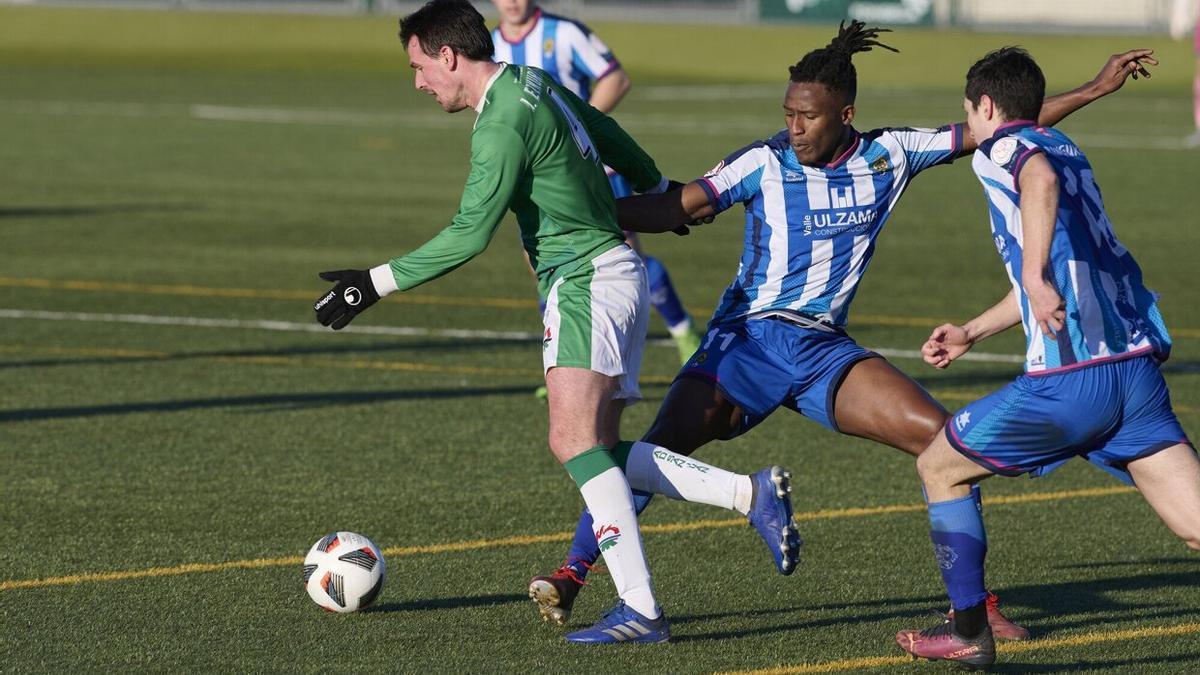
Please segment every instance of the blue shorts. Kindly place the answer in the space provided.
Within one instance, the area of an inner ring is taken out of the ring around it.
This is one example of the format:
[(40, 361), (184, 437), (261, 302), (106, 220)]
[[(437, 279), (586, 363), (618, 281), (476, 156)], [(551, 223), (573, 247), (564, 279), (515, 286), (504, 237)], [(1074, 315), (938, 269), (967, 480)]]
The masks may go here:
[(1109, 361), (1067, 372), (1038, 376), (1022, 375), (1007, 386), (962, 408), (946, 423), (946, 438), (960, 453), (996, 474), (1012, 476), (1028, 473), (1033, 477), (1044, 475), (1078, 455), (1132, 485), (1126, 463), (1181, 443), (1190, 444), (1172, 409), (1167, 387), (1155, 359), (1150, 355)]
[(700, 348), (683, 367), (678, 377), (696, 377), (711, 381), (725, 398), (739, 406), (744, 414), (731, 438), (744, 433), (762, 421), (781, 405), (798, 412), (832, 430), (838, 431), (834, 415), (834, 401), (837, 390), (849, 370), (855, 363), (878, 355), (861, 347), (849, 336), (799, 326), (783, 320), (769, 319), (753, 319), (743, 322), (722, 325), (710, 328)]

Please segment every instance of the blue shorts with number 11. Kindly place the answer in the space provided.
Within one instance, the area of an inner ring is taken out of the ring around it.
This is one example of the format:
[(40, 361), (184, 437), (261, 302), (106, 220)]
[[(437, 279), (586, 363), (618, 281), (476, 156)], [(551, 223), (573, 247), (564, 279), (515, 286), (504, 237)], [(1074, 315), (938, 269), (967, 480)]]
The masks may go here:
[(695, 377), (711, 381), (724, 396), (743, 410), (743, 416), (733, 436), (740, 435), (759, 423), (781, 405), (798, 412), (832, 430), (838, 431), (834, 415), (834, 399), (843, 379), (855, 363), (878, 355), (860, 346), (851, 338), (843, 334), (802, 327), (786, 321), (773, 319), (751, 319), (744, 322), (713, 326), (697, 351), (682, 368), (678, 377)]

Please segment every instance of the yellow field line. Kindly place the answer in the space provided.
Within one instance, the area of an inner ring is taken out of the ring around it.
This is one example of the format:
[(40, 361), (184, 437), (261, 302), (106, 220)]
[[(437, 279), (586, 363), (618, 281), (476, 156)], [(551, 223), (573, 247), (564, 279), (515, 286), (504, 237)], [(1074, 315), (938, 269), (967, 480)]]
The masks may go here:
[[(273, 289), (248, 289), (162, 284), (139, 284), (123, 282), (0, 277), (0, 286), (42, 289), (204, 297), (246, 298), (314, 301), (319, 291), (297, 291)], [(539, 304), (532, 298), (525, 299), (429, 295), (414, 293), (400, 293), (391, 295), (389, 301), (412, 304), (519, 309), (534, 309)], [(853, 326), (893, 326), (931, 328), (951, 320), (947, 319), (860, 314), (854, 316)], [(1171, 328), (1171, 334), (1177, 337), (1200, 338), (1200, 329), (1186, 328)], [(711, 308), (688, 308), (696, 316), (706, 316), (711, 313)]]
[[(1174, 625), (1112, 631), (1100, 631), (1053, 639), (1043, 639), (1024, 642), (1009, 642), (996, 645), (999, 654), (1013, 654), (1088, 645), (1106, 642), (1115, 642), (1193, 634), (1200, 633), (1200, 622)], [(819, 663), (782, 666), (758, 670), (730, 671), (722, 675), (787, 675), (852, 671), (902, 665), (911, 661), (906, 655), (885, 657), (864, 657)]]
[[(256, 569), (302, 564), (300, 555), (277, 558), (242, 560), (217, 563), (197, 563), (133, 570), (90, 573), (35, 579), (0, 581), (0, 591), (33, 588), (74, 585), (88, 582), (117, 581), (244, 569)], [(384, 555), (392, 557), (457, 552), (571, 541), (572, 532), (516, 536), (422, 545), (392, 547), (383, 549)], [(1021, 504), (1108, 496), (1137, 492), (1132, 487), (1116, 486), (992, 497), (983, 500), (986, 506)], [(924, 503), (822, 510), (796, 513), (793, 518), (799, 522), (862, 517), (924, 511)], [(648, 524), (641, 527), (642, 532), (664, 534), (745, 526), (746, 519), (737, 517), (661, 524)]]

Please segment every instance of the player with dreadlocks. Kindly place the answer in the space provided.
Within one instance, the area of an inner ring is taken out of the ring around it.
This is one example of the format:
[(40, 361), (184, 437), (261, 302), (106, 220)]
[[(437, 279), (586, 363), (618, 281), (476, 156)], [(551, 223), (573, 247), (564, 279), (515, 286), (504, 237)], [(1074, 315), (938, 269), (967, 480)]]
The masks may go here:
[[(873, 440), (916, 456), (940, 433), (949, 413), (919, 385), (879, 355), (860, 346), (845, 332), (849, 306), (874, 251), (875, 241), (905, 188), (917, 173), (973, 152), (977, 145), (960, 122), (937, 129), (883, 128), (860, 133), (853, 126), (857, 81), (852, 56), (876, 48), (898, 51), (877, 41), (882, 30), (852, 20), (826, 47), (812, 51), (791, 68), (783, 105), (786, 129), (732, 153), (699, 179), (674, 192), (618, 200), (619, 221), (623, 228), (643, 232), (663, 232), (710, 217), (740, 203), (745, 207), (745, 243), (737, 275), (724, 293), (701, 346), (676, 377), (643, 443), (626, 444), (620, 455), (632, 489), (745, 511), (744, 476), (720, 477), (690, 468), (684, 457), (711, 441), (732, 439), (755, 426), (782, 405), (834, 431)], [(589, 567), (599, 556), (588, 513), (584, 511), (566, 562), (553, 575), (534, 577), (529, 588), (545, 619), (564, 623)], [(1140, 68), (1139, 59), (1155, 64), (1149, 50), (1137, 50), (1110, 57), (1096, 78), (1075, 90), (1045, 100), (1038, 121), (1050, 126), (1082, 106), (1121, 87), (1127, 77)], [(1024, 639), (1028, 631), (1003, 618), (989, 594), (986, 614), (998, 638)], [(775, 559), (781, 574), (793, 571), (799, 551), (786, 536)], [(635, 505), (643, 509), (650, 496), (635, 494)]]

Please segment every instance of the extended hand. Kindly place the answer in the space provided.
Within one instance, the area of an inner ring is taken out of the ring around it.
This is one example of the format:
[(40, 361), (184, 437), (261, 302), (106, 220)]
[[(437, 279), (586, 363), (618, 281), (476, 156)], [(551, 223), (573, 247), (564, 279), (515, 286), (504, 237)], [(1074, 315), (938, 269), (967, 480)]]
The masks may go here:
[(1151, 77), (1151, 73), (1145, 68), (1146, 64), (1157, 66), (1159, 62), (1152, 57), (1153, 49), (1137, 49), (1111, 56), (1105, 65), (1091, 83), (1101, 97), (1116, 91), (1121, 88), (1130, 76), (1137, 80), (1139, 75), (1147, 79)]
[(378, 301), (380, 297), (371, 280), (370, 272), (366, 270), (342, 270), (322, 272), (318, 275), (325, 281), (335, 282), (335, 286), (318, 300), (313, 306), (318, 322), (335, 330), (339, 330), (347, 325), (360, 313)]
[(1044, 335), (1054, 337), (1063, 326), (1065, 322), (1065, 303), (1054, 285), (1043, 279), (1036, 283), (1026, 283), (1026, 292), (1033, 315)]
[(923, 360), (934, 368), (945, 369), (955, 360), (971, 349), (973, 343), (970, 339), (967, 332), (963, 327), (948, 323), (935, 328), (921, 349)]

